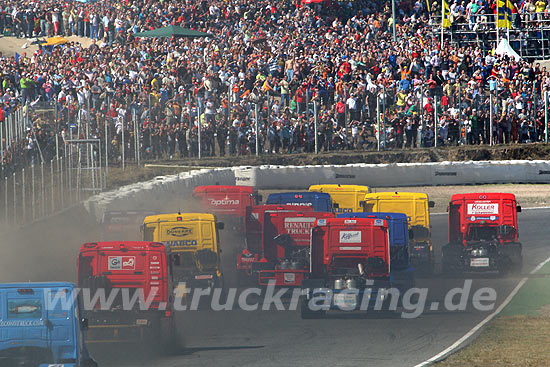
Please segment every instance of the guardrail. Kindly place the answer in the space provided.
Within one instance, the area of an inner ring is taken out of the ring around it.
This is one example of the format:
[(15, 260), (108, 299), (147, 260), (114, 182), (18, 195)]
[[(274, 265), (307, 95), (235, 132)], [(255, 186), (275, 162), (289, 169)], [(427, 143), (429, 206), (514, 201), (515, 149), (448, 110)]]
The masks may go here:
[(170, 208), (163, 207), (162, 210), (178, 210), (178, 203), (186, 203), (195, 186), (213, 184), (230, 185), (234, 184), (254, 186), (259, 189), (306, 189), (310, 184), (326, 183), (361, 184), (373, 187), (390, 186), (443, 185), (513, 183), (550, 183), (550, 161), (534, 161), (456, 162), (426, 163), (367, 164), (311, 166), (272, 166), (221, 168), (217, 169), (204, 169), (168, 176), (160, 176), (150, 181), (132, 184), (118, 189), (93, 196), (84, 202), (86, 209), (96, 217), (98, 221), (102, 220), (104, 212), (110, 210), (151, 209), (151, 203), (156, 203), (163, 199), (169, 201)]

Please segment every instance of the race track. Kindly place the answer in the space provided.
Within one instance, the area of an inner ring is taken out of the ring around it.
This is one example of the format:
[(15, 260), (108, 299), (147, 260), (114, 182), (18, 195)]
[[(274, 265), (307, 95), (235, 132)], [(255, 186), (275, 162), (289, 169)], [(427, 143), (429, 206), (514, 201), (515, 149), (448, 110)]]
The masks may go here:
[[(461, 312), (448, 312), (442, 306), (435, 310), (426, 310), (416, 319), (404, 319), (398, 314), (385, 316), (355, 313), (335, 313), (322, 320), (301, 320), (298, 311), (189, 311), (178, 314), (178, 323), (185, 340), (185, 347), (178, 356), (161, 356), (119, 347), (91, 350), (101, 367), (138, 366), (263, 366), (412, 366), (429, 358), (449, 346), (490, 313), (478, 311), (471, 307)], [(23, 230), (13, 232), (3, 237), (3, 255), (0, 259), (0, 276), (3, 281), (19, 281), (76, 280), (76, 257), (81, 243), (99, 238), (97, 226), (83, 208), (74, 208)], [(550, 236), (546, 218), (550, 213), (548, 209), (525, 210), (519, 216), (520, 237), (524, 247), (524, 275), (550, 255), (550, 247), (547, 240)], [(520, 277), (503, 279), (494, 274), (472, 276), (473, 281), (471, 295), (481, 287), (493, 287), (497, 292), (497, 308), (519, 281)], [(428, 306), (438, 301), (441, 306), (447, 290), (464, 284), (464, 279), (447, 279), (435, 274), (432, 278), (417, 279), (417, 286), (428, 288)], [(439, 247), (446, 242), (447, 215), (432, 215), (434, 245), (439, 256)], [(224, 244), (224, 256), (232, 256), (228, 244)], [(230, 264), (232, 260), (225, 257), (224, 264)]]

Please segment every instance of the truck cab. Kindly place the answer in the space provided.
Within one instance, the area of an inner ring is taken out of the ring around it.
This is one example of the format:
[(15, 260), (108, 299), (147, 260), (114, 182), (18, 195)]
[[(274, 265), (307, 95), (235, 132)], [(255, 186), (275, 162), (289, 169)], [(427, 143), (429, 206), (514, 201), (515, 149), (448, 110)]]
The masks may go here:
[(321, 192), (330, 194), (332, 201), (338, 205), (334, 210), (337, 214), (344, 213), (358, 212), (362, 211), (361, 202), (363, 201), (366, 194), (370, 193), (369, 186), (357, 185), (324, 184), (321, 185), (311, 185), (308, 190), (311, 192)]
[(513, 272), (520, 272), (522, 265), (522, 246), (519, 240), (519, 232), (517, 214), (522, 209), (517, 203), (514, 195), (509, 193), (471, 193), (453, 195), (448, 208), (449, 243), (442, 248), (443, 257), (442, 264), (444, 272), (475, 271), (498, 271), (502, 273)]
[[(386, 219), (362, 218), (325, 218), (317, 220), (312, 230), (310, 245), (310, 272), (302, 283), (302, 292), (300, 309), (302, 318), (313, 318), (322, 316), (327, 310), (336, 309), (347, 311), (371, 309), (376, 306), (377, 298), (384, 302), (385, 290), (391, 288), (391, 281), (390, 277), (391, 263), (389, 240), (389, 229)], [(321, 304), (317, 310), (312, 302), (321, 300)]]
[(264, 286), (272, 282), (277, 286), (300, 286), (304, 276), (309, 267), (309, 248), (311, 231), (317, 219), (334, 217), (333, 213), (307, 211), (303, 212), (297, 211), (281, 211), (271, 212), (267, 211), (265, 215), (264, 223), (262, 257), (260, 262), (251, 263), (252, 271), (258, 273), (258, 284)]
[(266, 213), (291, 212), (301, 211), (304, 212), (309, 212), (314, 209), (310, 206), (283, 205), (273, 204), (271, 205), (260, 205), (248, 207), (245, 219), (245, 247), (237, 256), (237, 269), (241, 283), (246, 283), (248, 279), (252, 276), (252, 263), (263, 263), (267, 262), (263, 256), (264, 242), (264, 233)]
[(302, 206), (310, 206), (316, 212), (333, 212), (333, 203), (330, 195), (326, 193), (312, 192), (307, 191), (305, 192), (295, 192), (273, 193), (268, 196), (266, 204), (287, 205)]
[(86, 345), (84, 333), (88, 326), (88, 322), (82, 314), (82, 305), (81, 296), (75, 292), (75, 287), (72, 283), (58, 282), (49, 283), (22, 283), (0, 284), (0, 327), (2, 335), (0, 339), (0, 366), (33, 366), (40, 367), (59, 366), (82, 367), (97, 367), (97, 363), (90, 357)]
[(102, 241), (118, 240), (122, 238), (128, 240), (140, 240), (140, 234), (139, 229), (145, 217), (156, 214), (154, 211), (126, 210), (121, 210), (119, 211), (106, 211), (103, 216), (102, 223), (102, 230), (101, 237)]
[(243, 232), (244, 224), (244, 220), (246, 213), (246, 208), (254, 205), (258, 205), (262, 198), (254, 188), (250, 186), (230, 185), (207, 185), (203, 186), (198, 186), (194, 188), (192, 196), (199, 203), (201, 210), (212, 213), (218, 218), (226, 223), (231, 223), (237, 232)]
[[(112, 293), (113, 303), (97, 303), (85, 311), (89, 324), (87, 339), (92, 343), (129, 342), (151, 343), (162, 342), (166, 347), (175, 342), (177, 333), (173, 316), (173, 285), (170, 258), (170, 249), (158, 242), (122, 241), (113, 241), (109, 242), (85, 243), (81, 246), (77, 264), (79, 288), (90, 290), (90, 296), (104, 291), (107, 300)], [(125, 304), (125, 292), (128, 297), (139, 297), (134, 305)], [(148, 298), (151, 302), (149, 305), (145, 303)]]
[(407, 216), (409, 229), (411, 236), (409, 243), (409, 253), (412, 264), (417, 271), (425, 272), (429, 273), (433, 272), (435, 261), (431, 237), (430, 214), (429, 209), (435, 206), (434, 201), (429, 201), (427, 194), (423, 193), (397, 192), (368, 193), (361, 204), (364, 212), (383, 212), (402, 213)]
[(185, 282), (186, 287), (215, 288), (223, 286), (223, 278), (220, 263), (220, 249), (218, 229), (224, 229), (224, 222), (217, 222), (214, 214), (198, 213), (175, 213), (173, 214), (164, 214), (146, 217), (142, 227), (142, 234), (145, 241), (156, 241), (161, 242), (171, 249), (171, 255), (174, 277), (177, 282)]

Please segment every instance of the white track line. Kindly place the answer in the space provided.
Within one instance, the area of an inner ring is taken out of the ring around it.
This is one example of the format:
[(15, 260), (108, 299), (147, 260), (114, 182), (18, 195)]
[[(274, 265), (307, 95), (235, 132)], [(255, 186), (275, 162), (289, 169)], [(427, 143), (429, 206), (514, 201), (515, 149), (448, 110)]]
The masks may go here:
[[(496, 316), (504, 309), (525, 283), (528, 279), (528, 277), (524, 277), (517, 285), (503, 302), (493, 313), (489, 315), (475, 326), (463, 336), (450, 346), (441, 352), (437, 354), (429, 359), (412, 367), (421, 367), (426, 366), (437, 361), (446, 355), (452, 352), (473, 335)], [(547, 263), (550, 262), (550, 257), (545, 260), (536, 266), (529, 274), (534, 274)]]

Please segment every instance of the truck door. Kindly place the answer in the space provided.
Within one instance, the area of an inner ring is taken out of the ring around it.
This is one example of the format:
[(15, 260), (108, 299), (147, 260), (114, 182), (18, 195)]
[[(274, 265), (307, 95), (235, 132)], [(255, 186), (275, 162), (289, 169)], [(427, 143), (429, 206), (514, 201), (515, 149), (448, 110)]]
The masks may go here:
[(52, 343), (53, 337), (53, 324), (50, 324), (48, 312), (45, 302), (45, 297), (44, 290), (39, 288), (24, 288), (20, 289), (9, 289), (7, 292), (7, 312), (1, 321), (7, 326), (2, 326), (2, 342), (12, 341), (14, 344), (21, 341), (29, 342), (33, 341), (42, 348), (21, 356), (23, 359), (23, 365), (35, 365), (56, 363), (56, 358), (49, 347)]
[(451, 203), (449, 207), (449, 243), (462, 243), (463, 237), (461, 230), (461, 215), (460, 211), (461, 205)]

